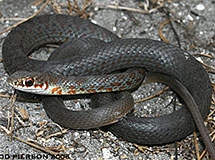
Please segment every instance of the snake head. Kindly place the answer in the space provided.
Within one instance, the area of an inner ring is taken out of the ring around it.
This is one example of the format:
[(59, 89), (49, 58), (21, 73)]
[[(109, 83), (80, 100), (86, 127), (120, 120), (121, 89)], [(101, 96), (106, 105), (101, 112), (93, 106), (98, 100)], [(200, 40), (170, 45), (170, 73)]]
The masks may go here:
[(43, 92), (47, 90), (48, 84), (45, 82), (47, 81), (40, 82), (39, 80), (43, 75), (37, 72), (22, 71), (18, 71), (14, 73), (7, 79), (8, 84), (14, 88), (18, 90), (19, 90), (32, 93), (45, 93)]

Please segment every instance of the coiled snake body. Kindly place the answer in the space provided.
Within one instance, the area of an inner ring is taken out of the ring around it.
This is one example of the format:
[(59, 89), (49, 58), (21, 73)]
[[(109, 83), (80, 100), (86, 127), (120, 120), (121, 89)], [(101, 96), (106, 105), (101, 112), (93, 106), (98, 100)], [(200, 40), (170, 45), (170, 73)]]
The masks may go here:
[[(208, 115), (212, 92), (208, 75), (202, 66), (188, 53), (172, 45), (157, 41), (148, 39), (120, 39), (110, 32), (103, 28), (84, 20), (75, 17), (63, 15), (45, 15), (36, 17), (18, 26), (11, 31), (5, 40), (3, 47), (3, 52), (4, 66), (9, 75), (13, 74), (10, 80), (11, 84), (14, 85), (13, 81), (18, 77), (12, 73), (22, 70), (33, 72), (42, 72), (66, 77), (71, 76), (79, 76), (102, 75), (129, 68), (143, 68), (146, 72), (146, 81), (156, 81), (166, 83), (176, 91), (180, 95), (187, 105), (197, 106), (201, 114), (196, 115), (204, 118)], [(123, 118), (117, 123), (107, 127), (110, 131), (126, 140), (140, 144), (160, 144), (172, 142), (181, 139), (188, 135), (196, 129), (195, 124), (187, 106), (182, 108), (168, 115), (159, 117), (143, 118), (139, 118), (129, 115)], [(47, 61), (40, 61), (29, 59), (27, 56), (35, 49), (46, 44), (60, 44), (68, 41), (79, 44), (83, 44), (80, 55), (76, 55), (71, 58), (60, 59), (56, 60), (51, 58)], [(66, 127), (70, 127), (71, 123), (77, 123), (81, 126), (85, 126), (86, 121), (92, 122), (90, 120), (82, 121), (84, 119), (89, 119), (90, 117), (84, 113), (73, 120), (70, 113), (64, 108), (62, 99), (57, 97), (43, 98), (43, 104), (46, 111), (51, 118), (55, 121)], [(133, 105), (132, 98), (124, 98), (130, 95), (126, 93), (119, 93), (121, 102), (112, 104), (118, 106)], [(105, 112), (97, 114), (92, 113), (95, 121), (100, 119)], [(87, 51), (84, 47), (92, 42), (92, 46)], [(191, 109), (191, 113), (195, 115), (195, 110)], [(194, 115), (196, 123), (201, 123), (196, 118)], [(102, 110), (108, 108), (107, 104)], [(115, 113), (117, 111), (109, 111)], [(96, 44), (93, 45), (94, 40)]]

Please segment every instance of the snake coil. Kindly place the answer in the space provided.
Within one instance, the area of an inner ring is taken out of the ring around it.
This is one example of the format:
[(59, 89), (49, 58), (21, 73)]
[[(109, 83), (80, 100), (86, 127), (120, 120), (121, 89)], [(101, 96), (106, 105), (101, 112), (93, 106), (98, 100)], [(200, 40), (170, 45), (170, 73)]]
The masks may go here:
[[(204, 118), (208, 115), (212, 92), (209, 78), (207, 73), (198, 61), (188, 53), (172, 45), (158, 41), (149, 39), (120, 39), (115, 35), (109, 31), (97, 25), (93, 24), (87, 20), (83, 20), (79, 18), (65, 15), (43, 15), (31, 19), (13, 29), (8, 35), (4, 42), (3, 49), (3, 56), (5, 69), (9, 75), (21, 70), (33, 72), (34, 71), (66, 76), (78, 76), (106, 74), (127, 68), (143, 68), (149, 75), (163, 75), (160, 81), (167, 82), (166, 77), (170, 78), (167, 84), (174, 86), (174, 80), (183, 85), (188, 91), (198, 107), (202, 117)], [(121, 121), (112, 125), (108, 126), (108, 130), (121, 137), (126, 140), (140, 144), (146, 144), (151, 145), (169, 143), (183, 138), (196, 130), (196, 126), (188, 108), (185, 106), (170, 114), (158, 117), (137, 118), (130, 114), (122, 119)], [(51, 58), (47, 62), (29, 59), (28, 55), (37, 48), (49, 44), (61, 44), (67, 41), (73, 41), (73, 43), (83, 44), (83, 46), (79, 46), (81, 53), (71, 58), (67, 57), (58, 59)], [(62, 99), (57, 97), (49, 97), (42, 100), (46, 112), (50, 115), (58, 115), (52, 120), (58, 121), (62, 124), (74, 123), (78, 122), (81, 125), (87, 121), (88, 115), (83, 114), (81, 118), (86, 120), (85, 122), (72, 118), (69, 114), (63, 111), (60, 116), (65, 118), (61, 120), (57, 112), (64, 108)], [(93, 43), (94, 39), (99, 39), (99, 41), (95, 40), (96, 44), (87, 47), (88, 44)], [(99, 120), (104, 115), (97, 114)], [(160, 78), (155, 76), (153, 80), (155, 81)], [(102, 105), (107, 102), (101, 102)]]

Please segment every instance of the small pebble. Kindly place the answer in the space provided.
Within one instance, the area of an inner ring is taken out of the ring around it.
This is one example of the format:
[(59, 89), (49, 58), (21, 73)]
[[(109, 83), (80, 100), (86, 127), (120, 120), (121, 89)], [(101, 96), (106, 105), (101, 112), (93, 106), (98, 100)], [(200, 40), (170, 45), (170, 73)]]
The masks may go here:
[(198, 4), (196, 7), (197, 10), (201, 11), (205, 9), (205, 6), (202, 4)]
[(108, 148), (104, 148), (102, 149), (103, 157), (104, 160), (111, 159), (113, 156)]

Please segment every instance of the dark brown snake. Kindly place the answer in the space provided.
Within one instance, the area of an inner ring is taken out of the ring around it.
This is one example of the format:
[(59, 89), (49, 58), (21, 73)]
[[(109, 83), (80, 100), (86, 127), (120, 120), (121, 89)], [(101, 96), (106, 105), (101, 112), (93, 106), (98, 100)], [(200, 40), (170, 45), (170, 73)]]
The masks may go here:
[[(172, 45), (149, 39), (120, 39), (115, 35), (107, 30), (86, 20), (75, 17), (64, 15), (46, 15), (33, 18), (13, 29), (6, 38), (3, 45), (3, 56), (5, 69), (9, 75), (12, 75), (9, 81), (13, 86), (17, 75), (21, 71), (27, 71), (27, 73), (42, 73), (55, 75), (55, 77), (64, 76), (64, 77), (75, 76), (86, 76), (103, 75), (130, 68), (140, 68), (144, 69), (145, 77), (144, 82), (160, 82), (165, 83), (178, 93), (186, 105), (170, 114), (159, 117), (136, 118), (131, 114), (117, 120), (118, 122), (108, 126), (108, 130), (125, 140), (140, 144), (145, 144), (149, 145), (169, 143), (183, 138), (196, 130), (196, 126), (201, 134), (212, 159), (215, 159), (215, 153), (214, 146), (211, 142), (203, 122), (209, 112), (210, 103), (211, 101), (212, 89), (209, 78), (207, 73), (198, 61), (188, 53)], [(88, 112), (79, 113), (77, 117), (75, 112), (69, 111), (64, 106), (62, 98), (54, 96), (44, 97), (42, 101), (44, 107), (48, 115), (56, 122), (63, 126), (73, 128), (73, 126), (86, 126), (93, 121), (100, 127), (99, 123), (106, 112), (116, 114), (115, 108), (119, 106), (122, 108), (129, 105), (133, 106), (133, 101), (131, 96), (127, 91), (113, 93), (107, 101), (103, 98), (108, 94), (102, 94), (100, 100), (96, 100), (99, 107), (101, 112), (96, 113), (91, 111), (91, 117)], [(47, 61), (41, 61), (30, 59), (27, 56), (36, 49), (47, 44), (61, 44), (67, 41), (79, 45), (78, 54), (73, 54), (73, 57), (59, 58), (51, 58)], [(27, 75), (23, 74), (24, 78)]]

